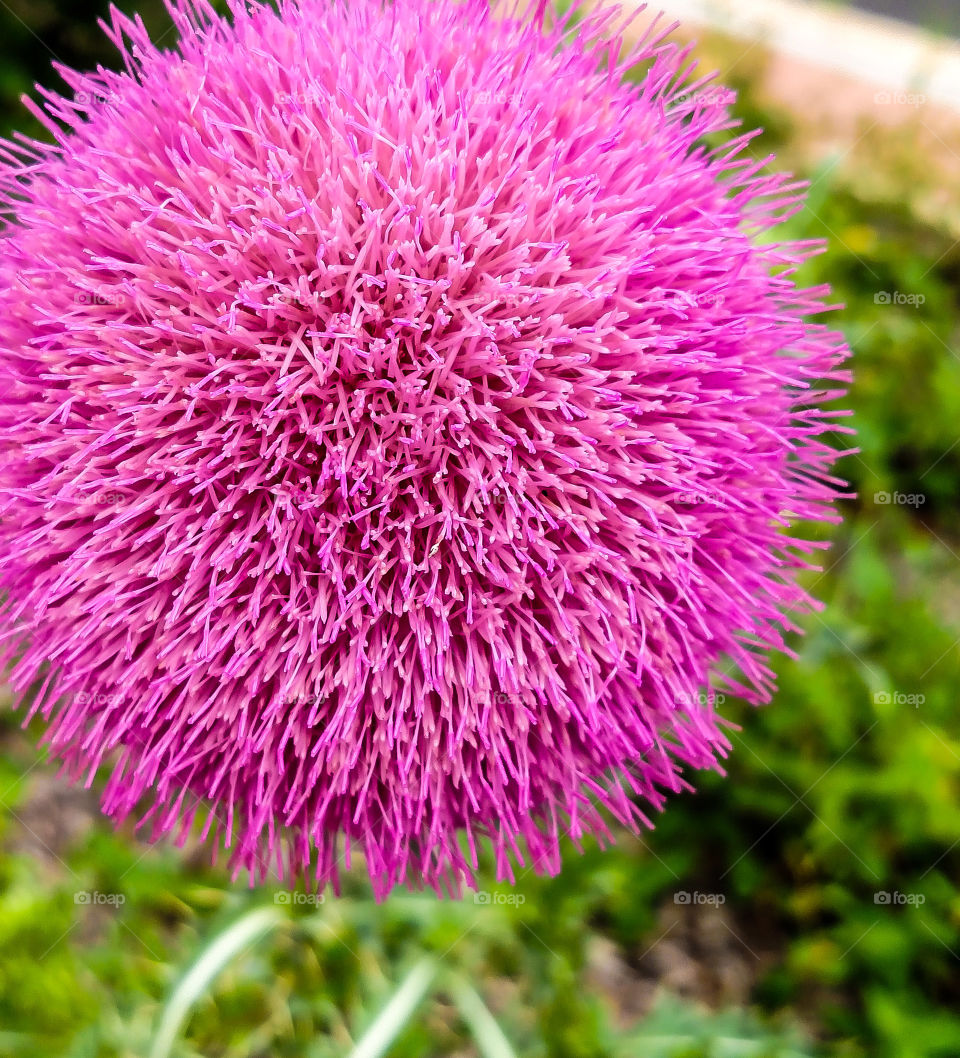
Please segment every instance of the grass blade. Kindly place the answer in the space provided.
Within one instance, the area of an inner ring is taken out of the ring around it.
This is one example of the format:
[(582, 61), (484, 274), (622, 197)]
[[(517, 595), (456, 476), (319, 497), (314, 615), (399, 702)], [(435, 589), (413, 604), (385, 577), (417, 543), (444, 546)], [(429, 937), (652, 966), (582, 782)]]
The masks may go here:
[(470, 1030), (483, 1058), (516, 1058), (516, 1054), (493, 1015), (479, 994), (464, 979), (456, 978), (451, 982), (449, 991), (465, 1023)]
[(347, 1058), (381, 1058), (406, 1024), (408, 1020), (427, 993), (437, 973), (437, 964), (433, 958), (425, 958), (416, 964)]
[(224, 967), (256, 938), (286, 919), (282, 912), (274, 908), (261, 907), (248, 912), (215, 937), (203, 950), (172, 993), (164, 1008), (149, 1058), (168, 1058), (181, 1029), (193, 1005)]

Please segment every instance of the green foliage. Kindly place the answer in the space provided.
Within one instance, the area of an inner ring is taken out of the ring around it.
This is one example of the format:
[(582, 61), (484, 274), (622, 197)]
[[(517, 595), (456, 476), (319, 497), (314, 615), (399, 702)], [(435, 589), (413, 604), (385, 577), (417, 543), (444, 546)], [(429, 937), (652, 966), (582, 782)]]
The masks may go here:
[[(346, 895), (317, 906), (246, 888), (192, 853), (145, 846), (128, 830), (115, 835), (78, 794), (66, 792), (32, 747), (41, 730), (22, 735), (8, 716), (0, 733), (0, 1056), (141, 1058), (156, 1046), (161, 1026), (176, 1026), (176, 1058), (340, 1058), (369, 1036), (412, 974), (432, 974), (390, 1030), (389, 1058), (453, 1055), (538, 1058), (792, 1058), (819, 1053), (845, 1058), (949, 1058), (960, 1053), (960, 744), (954, 692), (960, 676), (960, 542), (958, 534), (960, 383), (957, 304), (960, 257), (949, 234), (923, 225), (908, 213), (837, 187), (829, 159), (812, 179), (810, 208), (788, 224), (790, 237), (827, 239), (830, 252), (804, 265), (806, 283), (829, 282), (845, 309), (833, 317), (855, 347), (857, 452), (842, 462), (853, 493), (822, 572), (807, 575), (826, 609), (807, 618), (797, 660), (778, 659), (780, 689), (772, 706), (756, 711), (729, 700), (722, 707), (734, 724), (727, 776), (697, 776), (698, 793), (676, 798), (643, 841), (624, 836), (612, 850), (570, 850), (556, 880), (521, 873), (514, 888), (484, 883), (490, 902), (440, 902), (429, 896), (399, 894), (377, 906), (359, 875), (348, 877)], [(77, 5), (58, 19), (47, 7), (4, 13), (3, 123), (26, 128), (11, 100), (42, 72), (49, 57), (30, 29), (67, 61), (89, 66), (107, 55)], [(746, 123), (769, 127), (758, 152), (791, 144), (789, 116), (765, 113), (744, 83), (737, 106)], [(234, 949), (216, 946), (240, 921), (262, 925)]]

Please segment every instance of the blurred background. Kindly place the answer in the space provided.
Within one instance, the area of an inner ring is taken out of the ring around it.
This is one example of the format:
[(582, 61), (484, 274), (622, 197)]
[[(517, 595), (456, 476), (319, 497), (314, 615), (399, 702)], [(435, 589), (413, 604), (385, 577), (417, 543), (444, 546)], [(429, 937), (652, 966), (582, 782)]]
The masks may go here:
[(911, 21), (944, 32), (960, 32), (960, 8), (951, 0), (859, 0), (855, 6), (871, 12)]
[[(851, 6), (784, 0), (663, 0), (689, 17), (701, 63), (737, 92), (734, 109), (747, 125), (766, 129), (752, 149), (811, 181), (810, 202), (785, 235), (827, 240), (830, 251), (804, 267), (807, 284), (830, 283), (845, 309), (833, 318), (855, 348), (854, 407), (860, 452), (841, 466), (859, 497), (847, 503), (823, 571), (807, 578), (826, 608), (807, 619), (797, 661), (778, 659), (779, 691), (773, 704), (757, 711), (727, 699), (722, 709), (737, 724), (727, 777), (697, 776), (698, 792), (673, 799), (654, 832), (604, 851), (568, 849), (563, 874), (552, 880), (522, 874), (513, 888), (482, 882), (483, 893), (459, 903), (400, 893), (377, 907), (361, 875), (349, 878), (343, 898), (322, 900), (234, 883), (196, 848), (150, 847), (128, 829), (115, 834), (97, 813), (97, 790), (68, 789), (8, 708), (0, 712), (0, 1058), (344, 1058), (511, 1058), (764, 1058), (826, 1055), (847, 1058), (956, 1058), (960, 1053), (960, 729), (958, 714), (960, 611), (960, 59), (944, 31), (960, 34), (960, 11), (953, 0), (862, 0), (861, 8), (911, 19), (913, 27), (858, 14)], [(106, 3), (0, 0), (0, 127), (42, 135), (17, 100), (35, 82), (59, 85), (51, 61), (87, 68), (116, 61), (96, 22)], [(137, 4), (156, 40), (174, 41), (160, 3)]]

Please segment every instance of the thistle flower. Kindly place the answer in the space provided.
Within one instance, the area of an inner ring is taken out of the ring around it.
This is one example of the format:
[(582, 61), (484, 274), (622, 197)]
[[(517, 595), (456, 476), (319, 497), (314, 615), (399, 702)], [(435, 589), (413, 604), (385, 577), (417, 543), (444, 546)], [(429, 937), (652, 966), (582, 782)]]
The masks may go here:
[(710, 148), (704, 137), (733, 126), (725, 96), (694, 76), (657, 21), (628, 49), (618, 11), (492, 15), (484, 0), (281, 0), (280, 6), (234, 2), (224, 18), (198, 0), (173, 4), (181, 39), (174, 52), (152, 45), (141, 23), (113, 10), (107, 31), (124, 54), (124, 72), (60, 70), (71, 93), (27, 104), (54, 136), (52, 146), (19, 136), (2, 146), (2, 191), (9, 220), (0, 243), (0, 559), (5, 661), (16, 696), (47, 721), (45, 741), (73, 779), (110, 767), (102, 808), (182, 839), (203, 808), (205, 837), (255, 880), (274, 873), (337, 885), (338, 867), (360, 849), (379, 897), (401, 882), (459, 891), (473, 880), (478, 842), (491, 841), (501, 879), (521, 868), (556, 872), (562, 836), (609, 838), (611, 821), (637, 829), (692, 770), (715, 767), (728, 749), (713, 690), (766, 701), (773, 685), (766, 657), (810, 601), (796, 578), (819, 545), (785, 535), (792, 522), (834, 521), (830, 401), (845, 383), (843, 340), (809, 318), (824, 310), (824, 290), (797, 290), (792, 273), (816, 247), (762, 239), (799, 202), (802, 189), (743, 154), (750, 135)]

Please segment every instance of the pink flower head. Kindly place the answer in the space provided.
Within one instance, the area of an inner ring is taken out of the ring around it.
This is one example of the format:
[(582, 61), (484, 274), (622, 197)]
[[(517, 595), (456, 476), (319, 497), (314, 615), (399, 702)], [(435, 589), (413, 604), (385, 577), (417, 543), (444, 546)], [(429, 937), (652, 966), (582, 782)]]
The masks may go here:
[[(728, 748), (709, 686), (758, 701), (769, 698), (773, 678), (765, 659), (809, 600), (795, 578), (818, 545), (784, 535), (792, 521), (834, 521), (830, 400), (843, 388), (844, 341), (807, 317), (823, 311), (824, 290), (797, 290), (791, 273), (816, 247), (760, 239), (799, 203), (799, 187), (743, 155), (749, 135), (715, 149), (703, 137), (732, 126), (725, 95), (683, 69), (687, 57), (655, 27), (626, 49), (619, 13), (606, 7), (581, 19), (491, 13), (485, 0), (304, 0), (232, 5), (226, 19), (198, 0), (173, 4), (181, 38), (174, 52), (153, 46), (142, 25), (113, 11), (107, 31), (124, 53), (125, 73), (61, 71), (71, 94), (28, 105), (53, 133), (53, 146), (18, 137), (0, 148), (7, 226), (0, 242), (0, 563), (5, 659), (15, 693), (48, 721), (45, 741), (75, 779), (110, 766), (102, 807), (117, 820), (140, 808), (154, 835), (185, 832), (202, 807), (211, 844), (229, 848), (234, 868), (334, 883), (352, 847), (363, 853), (378, 897), (401, 883), (459, 890), (473, 879), (479, 840), (491, 841), (500, 878), (519, 866), (556, 872), (563, 835), (608, 837), (610, 820), (637, 828), (692, 769), (715, 767)], [(647, 65), (639, 84), (623, 78), (639, 62)]]

